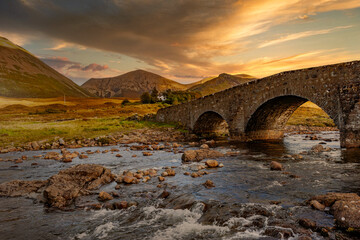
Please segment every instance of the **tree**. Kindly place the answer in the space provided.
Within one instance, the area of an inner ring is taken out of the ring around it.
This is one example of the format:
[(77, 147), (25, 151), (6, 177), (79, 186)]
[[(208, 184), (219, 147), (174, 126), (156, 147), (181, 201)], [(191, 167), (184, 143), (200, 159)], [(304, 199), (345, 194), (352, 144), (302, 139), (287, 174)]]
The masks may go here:
[(179, 104), (178, 98), (175, 96), (173, 99), (173, 100), (172, 104), (175, 105)]
[(147, 92), (144, 93), (140, 96), (141, 102), (145, 104), (150, 103), (151, 103), (151, 95)]
[(155, 86), (151, 93), (151, 102), (154, 103), (158, 101), (158, 95), (159, 93), (157, 89), (156, 88)]

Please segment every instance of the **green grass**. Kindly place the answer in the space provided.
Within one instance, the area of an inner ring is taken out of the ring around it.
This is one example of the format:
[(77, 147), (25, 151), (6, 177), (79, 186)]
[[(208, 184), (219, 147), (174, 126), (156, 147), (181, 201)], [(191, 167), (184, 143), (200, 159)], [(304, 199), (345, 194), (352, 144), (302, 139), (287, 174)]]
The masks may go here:
[[(2, 100), (5, 107), (0, 108), (0, 147), (5, 147), (10, 145), (19, 146), (34, 141), (52, 142), (55, 138), (60, 137), (69, 140), (73, 139), (90, 138), (98, 137), (131, 131), (135, 129), (154, 128), (163, 128), (176, 127), (176, 125), (137, 121), (129, 121), (125, 119), (137, 113), (140, 116), (151, 113), (155, 113), (161, 106), (158, 104), (138, 104), (133, 101), (124, 107), (121, 99), (106, 99), (94, 98), (86, 99), (80, 98), (68, 99), (65, 106), (59, 99), (19, 99), (5, 98)], [(5, 103), (11, 103), (8, 107)], [(20, 104), (25, 102), (27, 106)]]
[(299, 107), (293, 114), (287, 123), (287, 125), (299, 125), (306, 126), (325, 127), (336, 127), (335, 123), (333, 121), (323, 110), (319, 108), (305, 107)]
[(128, 121), (121, 118), (104, 118), (102, 119), (93, 119), (86, 121), (78, 120), (59, 122), (53, 123), (55, 122), (31, 122), (21, 121), (11, 124), (7, 124), (5, 125), (0, 123), (0, 147), (4, 147), (10, 144), (15, 146), (19, 146), (25, 143), (42, 140), (46, 142), (53, 142), (58, 136), (68, 140), (79, 138), (92, 138), (107, 135), (130, 132), (135, 129), (151, 128), (152, 129), (171, 128), (178, 127), (175, 125), (144, 121)]

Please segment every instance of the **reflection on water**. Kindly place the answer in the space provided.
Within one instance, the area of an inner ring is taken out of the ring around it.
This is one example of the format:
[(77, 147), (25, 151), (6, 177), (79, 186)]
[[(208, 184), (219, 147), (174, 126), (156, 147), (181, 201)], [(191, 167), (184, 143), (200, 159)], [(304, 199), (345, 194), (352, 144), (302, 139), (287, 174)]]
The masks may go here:
[[(136, 201), (140, 205), (127, 210), (110, 211), (106, 210), (94, 211), (75, 210), (74, 212), (45, 212), (43, 205), (24, 198), (0, 198), (0, 220), (1, 224), (0, 235), (6, 239), (46, 239), (140, 239), (256, 239), (266, 236), (275, 236), (274, 232), (279, 231), (279, 222), (297, 225), (296, 219), (302, 217), (310, 218), (323, 226), (332, 226), (332, 216), (312, 210), (302, 203), (312, 196), (332, 191), (339, 192), (353, 192), (360, 193), (360, 178), (359, 149), (339, 149), (339, 132), (325, 132), (318, 135), (321, 140), (307, 140), (305, 135), (288, 135), (281, 143), (221, 143), (215, 148), (221, 152), (238, 151), (240, 155), (223, 157), (218, 160), (226, 165), (222, 168), (207, 170), (211, 174), (195, 179), (182, 174), (198, 163), (183, 165), (181, 161), (181, 154), (163, 151), (154, 151), (152, 156), (146, 157), (141, 156), (133, 157), (134, 152), (127, 151), (128, 147), (119, 146), (121, 158), (117, 158), (111, 153), (89, 155), (88, 159), (76, 159), (71, 163), (63, 163), (51, 160), (31, 159), (13, 168), (14, 162), (0, 162), (0, 183), (15, 179), (46, 179), (60, 170), (81, 163), (94, 163), (104, 165), (117, 174), (125, 170), (133, 170), (153, 168), (161, 169), (166, 166), (176, 167), (176, 176), (166, 178), (167, 190), (171, 193), (170, 198), (164, 201), (157, 198), (164, 189), (157, 188), (158, 180), (153, 178), (149, 183), (122, 187), (118, 192), (121, 200)], [(332, 148), (332, 151), (319, 154), (304, 154), (313, 146), (320, 143)], [(287, 174), (269, 170), (269, 163), (272, 159), (281, 162)], [(2, 159), (13, 159), (24, 155), (33, 156), (43, 152), (27, 152), (2, 155)], [(202, 185), (207, 179), (211, 179), (217, 187), (208, 190)], [(302, 153), (303, 159), (284, 158), (285, 155)], [(292, 236), (296, 238), (300, 234), (288, 227), (282, 227)], [(114, 191), (115, 184), (110, 184), (101, 190)], [(114, 147), (94, 147), (91, 151), (109, 149)], [(314, 233), (312, 237), (321, 239), (322, 237)], [(37, 162), (38, 166), (31, 166), (32, 162)], [(90, 148), (77, 149), (77, 151), (84, 151)], [(281, 204), (273, 205), (274, 201)]]

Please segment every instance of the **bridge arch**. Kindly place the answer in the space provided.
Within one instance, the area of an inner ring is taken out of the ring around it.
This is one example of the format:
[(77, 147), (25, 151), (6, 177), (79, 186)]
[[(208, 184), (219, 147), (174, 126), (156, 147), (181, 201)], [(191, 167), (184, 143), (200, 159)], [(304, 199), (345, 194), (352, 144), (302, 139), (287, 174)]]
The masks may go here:
[[(277, 140), (282, 138), (284, 133), (284, 129), (288, 121), (292, 115), (300, 106), (306, 102), (311, 100), (307, 98), (294, 95), (284, 95), (272, 98), (264, 102), (254, 110), (250, 114), (245, 126), (245, 131), (246, 137), (255, 140)], [(334, 121), (337, 126), (335, 117), (331, 115), (331, 111), (327, 111), (326, 107), (322, 106), (322, 103), (318, 104), (314, 102), (317, 105), (328, 114), (329, 117)]]
[(222, 115), (215, 111), (209, 110), (211, 111), (206, 111), (201, 114), (200, 115), (196, 120), (193, 127), (193, 131), (196, 135), (207, 136), (224, 136), (229, 134), (229, 126), (226, 120)]

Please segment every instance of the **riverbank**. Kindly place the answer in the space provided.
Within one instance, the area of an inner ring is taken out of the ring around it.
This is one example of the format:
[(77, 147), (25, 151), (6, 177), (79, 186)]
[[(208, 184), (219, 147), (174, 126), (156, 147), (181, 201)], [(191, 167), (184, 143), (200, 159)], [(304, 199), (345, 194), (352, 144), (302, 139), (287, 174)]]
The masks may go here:
[[(87, 99), (79, 98), (69, 98), (65, 100), (61, 98), (51, 99), (20, 99), (0, 98), (0, 152), (32, 150), (41, 149), (56, 149), (63, 145), (70, 145), (71, 147), (94, 146), (101, 146), (104, 144), (113, 144), (119, 141), (127, 141), (121, 139), (123, 135), (127, 136), (134, 132), (141, 130), (140, 133), (153, 129), (168, 132), (179, 132), (186, 133), (186, 131), (174, 125), (158, 123), (151, 121), (153, 115), (161, 108), (165, 106), (161, 103), (157, 104), (141, 104), (135, 99), (131, 99), (130, 103), (122, 104), (124, 99), (118, 98), (105, 99), (101, 98), (91, 98)], [(329, 130), (335, 129), (327, 115), (321, 109), (317, 108), (310, 104), (306, 104), (295, 111), (288, 123), (286, 131), (301, 133)], [(162, 140), (157, 138), (153, 135), (153, 139)], [(303, 127), (301, 124), (307, 124)]]

